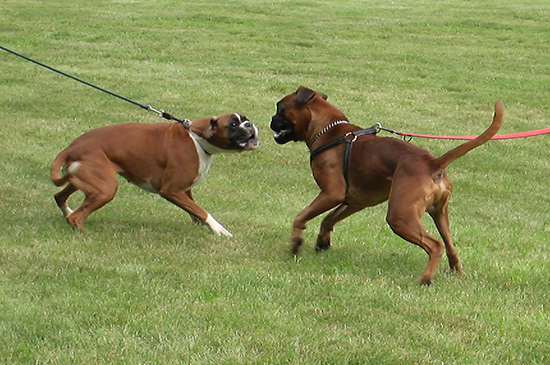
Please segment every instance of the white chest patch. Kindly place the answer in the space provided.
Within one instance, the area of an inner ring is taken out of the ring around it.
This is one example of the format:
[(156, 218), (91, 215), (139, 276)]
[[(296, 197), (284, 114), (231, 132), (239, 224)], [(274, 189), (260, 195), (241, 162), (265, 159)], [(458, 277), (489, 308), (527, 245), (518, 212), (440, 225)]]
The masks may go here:
[(201, 146), (198, 141), (199, 137), (194, 135), (194, 133), (189, 133), (194, 143), (199, 159), (199, 168), (197, 176), (194, 181), (192, 185), (189, 189), (193, 188), (201, 182), (206, 176), (208, 172), (212, 162), (212, 155), (205, 152), (205, 150)]

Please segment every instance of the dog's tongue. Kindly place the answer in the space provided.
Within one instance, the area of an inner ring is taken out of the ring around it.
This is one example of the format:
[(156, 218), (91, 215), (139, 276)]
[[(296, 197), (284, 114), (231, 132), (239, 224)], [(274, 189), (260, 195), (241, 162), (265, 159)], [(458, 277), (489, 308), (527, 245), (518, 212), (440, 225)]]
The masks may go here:
[(248, 140), (244, 148), (246, 150), (253, 150), (259, 147), (260, 145), (260, 143), (258, 139), (257, 138), (253, 138)]

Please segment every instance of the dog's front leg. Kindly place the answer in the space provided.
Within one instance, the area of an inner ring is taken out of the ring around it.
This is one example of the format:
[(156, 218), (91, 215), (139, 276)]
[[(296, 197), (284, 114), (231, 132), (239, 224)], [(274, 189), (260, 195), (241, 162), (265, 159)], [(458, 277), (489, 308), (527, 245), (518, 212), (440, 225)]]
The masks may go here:
[(196, 204), (194, 200), (185, 193), (180, 191), (172, 192), (160, 191), (159, 194), (164, 198), (174, 204), (183, 209), (193, 217), (195, 217), (202, 223), (206, 225), (215, 233), (219, 235), (223, 235), (232, 237), (232, 234), (228, 231), (207, 212), (202, 208)]
[(363, 209), (363, 207), (352, 206), (345, 204), (341, 204), (324, 218), (321, 225), (315, 248), (317, 252), (327, 250), (330, 248), (330, 236), (335, 224), (340, 221), (359, 211)]
[(302, 244), (303, 240), (301, 236), (302, 232), (306, 227), (306, 223), (310, 220), (342, 203), (344, 200), (344, 193), (340, 194), (328, 193), (326, 191), (322, 191), (313, 201), (308, 207), (303, 210), (295, 217), (291, 237), (291, 250), (292, 254), (297, 255)]
[[(202, 224), (203, 222), (195, 216), (194, 215), (189, 213), (189, 215), (193, 223), (198, 224)], [(191, 190), (187, 190), (185, 193), (190, 199), (194, 201), (194, 198), (192, 193)]]

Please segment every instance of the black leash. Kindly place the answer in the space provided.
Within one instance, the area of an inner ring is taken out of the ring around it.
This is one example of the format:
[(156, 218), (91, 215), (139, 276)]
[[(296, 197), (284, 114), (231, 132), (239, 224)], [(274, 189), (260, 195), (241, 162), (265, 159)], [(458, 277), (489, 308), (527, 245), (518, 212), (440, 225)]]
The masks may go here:
[(6, 48), (0, 45), (0, 49), (38, 65), (52, 71), (96, 89), (123, 100), (148, 111), (152, 111), (157, 113), (161, 117), (168, 120), (173, 120), (180, 123), (187, 129), (189, 129), (189, 124), (190, 120), (186, 119), (179, 119), (168, 113), (163, 110), (158, 110), (154, 108), (150, 105), (145, 105), (132, 100), (100, 87), (76, 77), (56, 69), (52, 67), (28, 57), (16, 52)]

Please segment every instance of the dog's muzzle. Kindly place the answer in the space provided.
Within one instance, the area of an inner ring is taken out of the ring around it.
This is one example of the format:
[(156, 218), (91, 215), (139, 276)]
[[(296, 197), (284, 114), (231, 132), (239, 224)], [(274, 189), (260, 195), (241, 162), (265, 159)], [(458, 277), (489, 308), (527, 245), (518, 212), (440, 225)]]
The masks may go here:
[(289, 121), (285, 118), (282, 118), (275, 114), (272, 119), (270, 126), (271, 129), (275, 132), (273, 136), (274, 140), (279, 144), (284, 144), (290, 141), (294, 140), (294, 124)]
[(249, 135), (249, 136), (247, 140), (239, 143), (239, 145), (242, 149), (247, 150), (253, 150), (259, 147), (260, 143), (258, 139), (258, 128), (253, 124), (249, 122), (247, 123), (251, 125), (247, 128)]
[(246, 150), (253, 150), (259, 147), (260, 143), (258, 139), (258, 128), (245, 117), (238, 115), (239, 123), (234, 127), (230, 128), (230, 138), (233, 142), (239, 149)]

